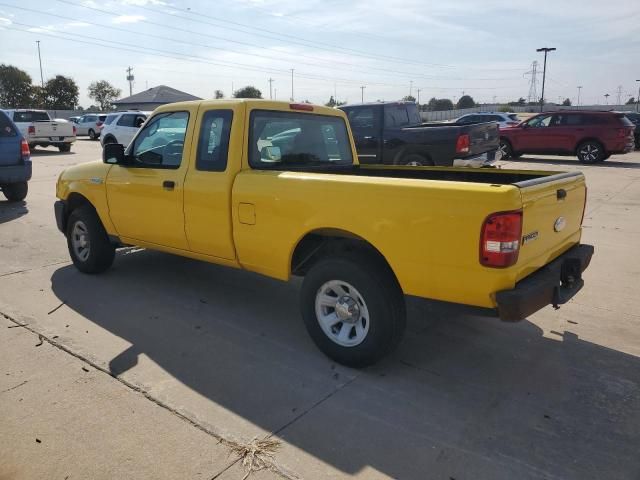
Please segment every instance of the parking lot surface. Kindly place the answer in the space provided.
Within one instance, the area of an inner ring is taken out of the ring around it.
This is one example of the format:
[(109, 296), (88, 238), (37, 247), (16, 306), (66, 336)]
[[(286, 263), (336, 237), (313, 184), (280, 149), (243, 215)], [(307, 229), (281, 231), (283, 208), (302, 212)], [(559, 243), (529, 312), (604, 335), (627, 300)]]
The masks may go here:
[(298, 308), (298, 282), (282, 283), (257, 275), (141, 249), (119, 251), (113, 269), (100, 276), (82, 275), (70, 263), (64, 238), (56, 228), (53, 213), (56, 177), (66, 167), (100, 158), (100, 143), (80, 139), (68, 155), (42, 148), (33, 153), (34, 173), (26, 203), (0, 205), (0, 478), (243, 478), (246, 472), (233, 448), (268, 436), (281, 442), (270, 461), (271, 470), (253, 473), (250, 478), (548, 479), (640, 479), (640, 253), (640, 152), (614, 157), (601, 164), (585, 167), (571, 157), (526, 157), (502, 166), (548, 170), (581, 170), (586, 174), (589, 193), (582, 240), (597, 247), (582, 292), (559, 310), (548, 307), (516, 325), (464, 315), (453, 306), (408, 298), (408, 330), (396, 353), (374, 367), (359, 371), (335, 365), (317, 350), (306, 333)]

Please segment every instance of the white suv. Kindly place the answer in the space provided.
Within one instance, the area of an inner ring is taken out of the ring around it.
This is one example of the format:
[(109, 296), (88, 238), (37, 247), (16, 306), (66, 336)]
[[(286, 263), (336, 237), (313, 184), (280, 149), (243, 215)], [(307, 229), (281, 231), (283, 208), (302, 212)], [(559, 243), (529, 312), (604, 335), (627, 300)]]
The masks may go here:
[(152, 112), (148, 111), (126, 111), (108, 114), (104, 121), (103, 125), (101, 126), (100, 139), (102, 145), (109, 143), (118, 143), (127, 147), (141, 126)]

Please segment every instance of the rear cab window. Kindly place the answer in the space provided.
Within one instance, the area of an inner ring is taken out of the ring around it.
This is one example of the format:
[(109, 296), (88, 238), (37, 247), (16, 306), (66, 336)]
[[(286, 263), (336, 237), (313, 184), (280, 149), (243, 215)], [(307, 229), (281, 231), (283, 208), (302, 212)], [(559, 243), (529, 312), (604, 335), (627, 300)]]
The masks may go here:
[(39, 122), (50, 121), (49, 115), (45, 112), (33, 111), (15, 111), (13, 117), (14, 122)]
[(398, 105), (385, 105), (384, 110), (384, 124), (386, 128), (397, 128), (420, 125), (422, 123), (420, 115), (415, 104), (402, 104)]
[(255, 110), (251, 112), (249, 139), (249, 165), (256, 169), (269, 169), (284, 170), (305, 167), (317, 167), (337, 165), (351, 165), (353, 161), (351, 147), (345, 120), (340, 117), (308, 113), (286, 112)]

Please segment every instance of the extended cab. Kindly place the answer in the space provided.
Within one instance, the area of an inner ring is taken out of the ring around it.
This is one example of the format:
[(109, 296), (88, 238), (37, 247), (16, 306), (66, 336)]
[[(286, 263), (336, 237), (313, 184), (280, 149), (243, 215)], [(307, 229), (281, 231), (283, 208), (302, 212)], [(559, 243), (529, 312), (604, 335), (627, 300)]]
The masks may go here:
[(461, 125), (446, 123), (423, 123), (417, 105), (412, 102), (377, 102), (365, 104), (350, 105), (339, 107), (347, 114), (353, 134), (360, 164), (380, 164), (422, 166), (472, 166), (479, 167), (488, 165), (501, 158), (498, 150), (499, 140), (497, 123), (491, 122)]
[(72, 123), (65, 120), (55, 120), (50, 118), (49, 113), (43, 110), (22, 109), (18, 110), (7, 110), (7, 113), (20, 130), (22, 134), (27, 140), (29, 146), (32, 150), (35, 146), (49, 147), (47, 146), (54, 146), (58, 148), (60, 152), (70, 152), (72, 144), (76, 141), (76, 126)]
[(532, 171), (359, 165), (345, 114), (339, 110), (310, 105), (258, 100), (189, 101), (158, 107), (126, 149), (120, 144), (105, 144), (102, 161), (72, 166), (58, 178), (55, 211), (58, 228), (66, 235), (70, 256), (79, 271), (98, 274), (111, 266), (116, 247), (135, 245), (254, 272), (285, 281), (294, 275), (305, 277), (301, 289), (301, 313), (311, 337), (327, 355), (346, 365), (361, 366), (375, 362), (399, 342), (405, 326), (404, 294), (474, 306), (508, 321), (519, 321), (549, 304), (562, 304), (582, 287), (582, 273), (590, 261), (594, 247), (579, 244), (586, 194), (583, 174)]

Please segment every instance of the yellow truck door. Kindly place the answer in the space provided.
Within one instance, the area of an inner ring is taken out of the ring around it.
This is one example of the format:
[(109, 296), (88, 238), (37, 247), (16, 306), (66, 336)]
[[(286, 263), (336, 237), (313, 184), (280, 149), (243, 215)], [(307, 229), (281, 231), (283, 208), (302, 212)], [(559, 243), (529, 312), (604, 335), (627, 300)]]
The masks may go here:
[(180, 111), (159, 111), (145, 125), (128, 148), (126, 153), (128, 161), (127, 165), (113, 165), (106, 180), (107, 199), (109, 206), (109, 215), (120, 237), (173, 248), (188, 250), (184, 227), (183, 200), (183, 182), (189, 164), (193, 126), (189, 119), (196, 116), (197, 105), (190, 110), (185, 108)]
[(199, 112), (193, 143), (192, 158), (195, 158), (185, 177), (184, 203), (185, 231), (191, 251), (224, 259), (235, 259), (236, 255), (233, 241), (231, 211), (231, 191), (236, 173), (240, 170), (243, 150), (244, 116), (245, 104), (229, 103), (218, 108), (207, 107)]

